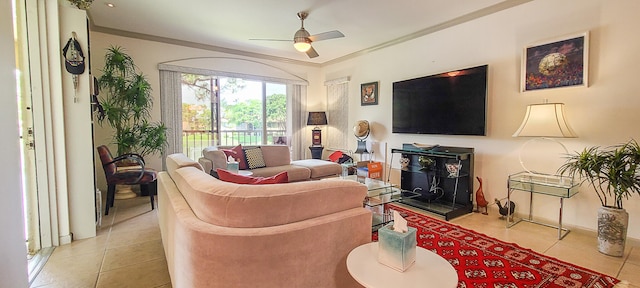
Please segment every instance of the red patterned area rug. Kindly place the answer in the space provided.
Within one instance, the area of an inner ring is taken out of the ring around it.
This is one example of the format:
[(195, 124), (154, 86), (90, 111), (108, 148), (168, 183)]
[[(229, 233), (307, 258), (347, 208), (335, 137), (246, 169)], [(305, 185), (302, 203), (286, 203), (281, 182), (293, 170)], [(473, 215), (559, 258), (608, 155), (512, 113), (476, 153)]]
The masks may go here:
[[(504, 242), (462, 227), (441, 220), (416, 213), (398, 206), (392, 205), (391, 209), (396, 210), (409, 222), (409, 226), (417, 228), (418, 246), (425, 248), (445, 258), (457, 270), (459, 281), (458, 288), (477, 287), (527, 287), (614, 287), (620, 280), (597, 272), (549, 257), (511, 243)], [(377, 233), (373, 233), (373, 240), (377, 242)]]

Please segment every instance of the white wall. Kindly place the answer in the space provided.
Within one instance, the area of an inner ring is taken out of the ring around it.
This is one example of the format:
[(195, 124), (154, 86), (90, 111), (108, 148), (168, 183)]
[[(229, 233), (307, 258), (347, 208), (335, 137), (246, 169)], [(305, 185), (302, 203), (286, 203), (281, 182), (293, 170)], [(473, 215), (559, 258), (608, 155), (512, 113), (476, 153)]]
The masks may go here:
[(28, 287), (26, 250), (24, 232), (24, 222), (23, 218), (20, 173), (20, 158), (17, 106), (16, 81), (15, 73), (16, 69), (15, 61), (12, 17), (12, 1), (0, 1), (0, 86), (3, 90), (0, 100), (0, 107), (3, 107), (0, 116), (0, 131), (3, 131), (3, 136), (0, 142), (0, 149), (3, 153), (2, 162), (2, 170), (0, 174), (2, 201), (0, 201), (0, 231), (2, 231), (0, 238), (0, 278), (4, 287)]
[[(476, 148), (475, 174), (484, 180), (484, 194), (488, 200), (507, 197), (506, 184), (508, 175), (522, 170), (518, 160), (519, 149), (527, 139), (511, 137), (521, 123), (527, 104), (540, 103), (545, 99), (566, 104), (567, 115), (579, 138), (561, 140), (571, 152), (593, 145), (606, 146), (628, 141), (631, 137), (640, 140), (640, 131), (636, 128), (640, 120), (640, 98), (637, 91), (637, 65), (640, 61), (640, 40), (636, 31), (640, 24), (640, 1), (630, 0), (613, 1), (599, 0), (570, 1), (538, 0), (416, 39), (343, 62), (323, 67), (324, 81), (350, 75), (349, 123), (365, 118), (374, 124), (373, 139), (389, 143), (389, 148), (400, 148), (402, 143), (425, 143)], [(486, 137), (462, 136), (434, 136), (391, 133), (392, 82), (483, 64), (489, 64), (488, 128)], [(524, 47), (533, 43), (583, 31), (590, 31), (590, 56), (589, 87), (555, 89), (523, 93), (519, 92), (520, 63)], [(590, 187), (583, 186), (580, 193), (565, 202), (564, 224), (595, 230), (599, 200)], [(561, 149), (557, 144), (543, 143), (527, 146), (523, 159), (529, 168), (553, 173), (562, 162)], [(557, 223), (558, 199), (545, 196), (534, 197), (534, 216)], [(359, 84), (380, 80), (379, 106), (359, 106)], [(640, 239), (640, 194), (623, 203), (630, 214), (629, 237)], [(527, 213), (528, 197), (524, 192), (514, 192), (515, 201), (523, 213)], [(396, 157), (392, 166), (399, 167)]]
[[(152, 115), (153, 121), (160, 121), (161, 116), (159, 93), (159, 75), (158, 64), (172, 61), (203, 57), (226, 57), (252, 60), (276, 67), (301, 78), (309, 81), (307, 100), (311, 109), (325, 109), (325, 94), (323, 84), (319, 81), (321, 77), (319, 68), (312, 65), (303, 65), (291, 63), (281, 63), (268, 60), (256, 59), (205, 50), (118, 36), (96, 32), (91, 32), (92, 61), (93, 73), (98, 77), (102, 74), (101, 70), (104, 65), (104, 54), (109, 46), (121, 46), (133, 59), (138, 68), (146, 75), (153, 89), (154, 101)], [(96, 124), (94, 137), (96, 146), (110, 143), (111, 131), (107, 124), (103, 128)], [(162, 166), (158, 155), (144, 157), (147, 164), (154, 169), (161, 170)], [(96, 169), (98, 186), (102, 191), (107, 191), (102, 167), (98, 165)], [(233, 72), (251, 74), (251, 70), (245, 71), (239, 70)], [(115, 146), (109, 144), (111, 151), (115, 151)], [(220, 69), (220, 67), (207, 67), (213, 70)], [(311, 139), (309, 127), (309, 135), (306, 139)]]
[[(96, 236), (94, 210), (95, 212), (94, 191), (95, 178), (92, 169), (94, 165), (92, 157), (94, 148), (91, 135), (92, 131), (91, 124), (92, 120), (90, 98), (89, 61), (85, 58), (85, 72), (78, 76), (78, 88), (74, 90), (72, 76), (63, 69), (62, 82), (64, 109), (64, 128), (67, 171), (69, 222), (69, 228), (73, 235), (74, 239), (82, 239)], [(60, 43), (63, 47), (74, 31), (86, 58), (88, 51), (88, 40), (86, 11), (78, 9), (69, 5), (64, 6), (60, 5)]]

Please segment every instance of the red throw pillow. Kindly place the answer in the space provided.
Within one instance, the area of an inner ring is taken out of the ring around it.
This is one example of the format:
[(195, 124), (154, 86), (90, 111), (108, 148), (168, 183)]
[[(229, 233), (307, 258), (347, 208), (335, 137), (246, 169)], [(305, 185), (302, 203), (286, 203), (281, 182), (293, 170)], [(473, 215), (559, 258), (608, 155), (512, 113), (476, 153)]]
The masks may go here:
[(270, 177), (257, 177), (241, 175), (230, 172), (224, 169), (217, 168), (218, 178), (223, 181), (228, 182), (239, 184), (267, 184), (288, 183), (288, 172), (284, 171)]
[(329, 155), (328, 159), (333, 162), (338, 162), (339, 159), (343, 156), (343, 152), (339, 151), (336, 151)]
[(234, 159), (236, 159), (239, 164), (239, 169), (241, 170), (245, 170), (249, 167), (248, 166), (244, 152), (241, 144), (240, 144), (229, 151), (233, 151), (235, 154)]
[(227, 160), (227, 162), (230, 155), (237, 163), (239, 159), (239, 158), (238, 154), (234, 151), (229, 149), (221, 149), (224, 153), (226, 157)]

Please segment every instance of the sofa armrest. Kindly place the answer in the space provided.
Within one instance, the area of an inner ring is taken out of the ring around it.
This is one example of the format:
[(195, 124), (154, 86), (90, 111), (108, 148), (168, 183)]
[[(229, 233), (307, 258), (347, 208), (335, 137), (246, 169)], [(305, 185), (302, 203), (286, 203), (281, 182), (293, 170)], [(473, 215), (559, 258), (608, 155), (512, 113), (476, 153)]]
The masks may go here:
[(213, 169), (213, 165), (212, 161), (204, 157), (202, 157), (198, 159), (198, 161), (203, 168), (203, 171), (210, 174)]
[(212, 146), (204, 148), (202, 154), (203, 154), (203, 158), (208, 159), (211, 163), (211, 168), (207, 171), (205, 166), (205, 171), (210, 174), (210, 170), (215, 170), (219, 168), (227, 169), (227, 158), (224, 152), (216, 147)]

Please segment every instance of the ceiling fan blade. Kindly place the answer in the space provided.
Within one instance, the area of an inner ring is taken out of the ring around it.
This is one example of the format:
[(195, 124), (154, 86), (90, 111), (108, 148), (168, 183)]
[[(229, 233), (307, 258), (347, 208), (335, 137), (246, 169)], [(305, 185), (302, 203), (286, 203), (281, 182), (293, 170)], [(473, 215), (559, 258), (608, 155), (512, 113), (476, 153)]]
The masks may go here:
[(306, 52), (307, 56), (310, 58), (314, 58), (319, 56), (319, 55), (316, 50), (312, 47), (307, 51)]
[(344, 37), (344, 34), (339, 31), (335, 30), (327, 32), (312, 35), (308, 37), (312, 42), (318, 41)]
[(257, 38), (253, 38), (248, 40), (255, 41), (283, 41), (292, 42), (292, 40), (290, 39), (267, 39)]

